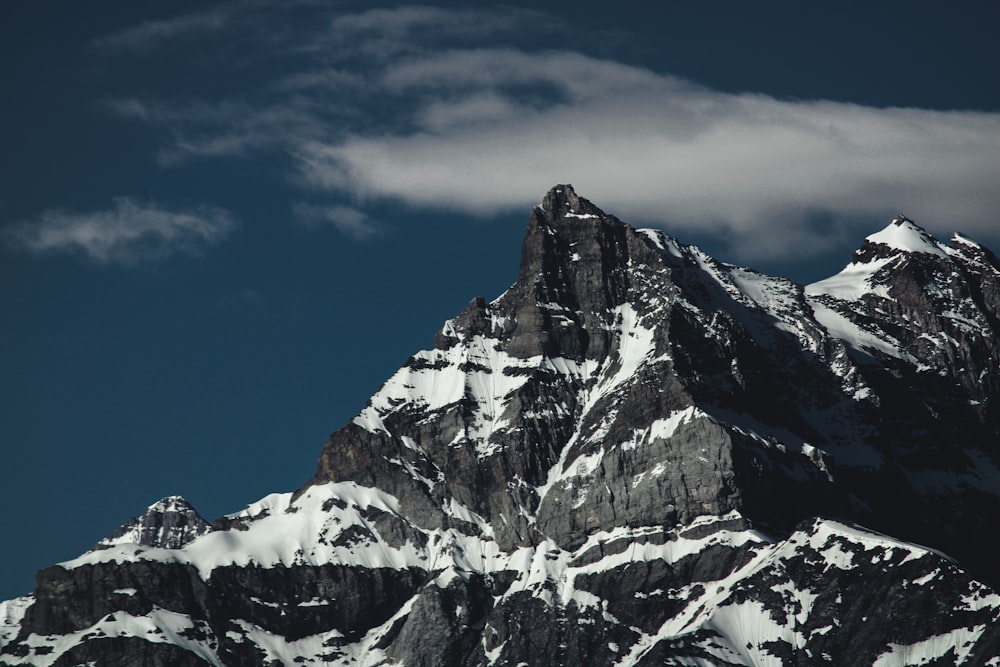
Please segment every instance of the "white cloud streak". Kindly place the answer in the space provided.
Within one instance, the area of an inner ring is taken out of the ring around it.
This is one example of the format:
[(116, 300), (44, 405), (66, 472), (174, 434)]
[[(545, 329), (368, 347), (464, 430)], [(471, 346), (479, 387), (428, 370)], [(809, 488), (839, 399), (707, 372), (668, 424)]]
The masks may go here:
[(900, 209), (931, 227), (990, 234), (997, 229), (1000, 191), (1000, 114), (875, 108), (823, 101), (785, 101), (762, 95), (721, 93), (642, 69), (570, 53), (528, 53), (511, 50), (450, 51), (386, 68), (382, 82), (386, 89), (426, 100), (413, 115), (415, 130), (370, 136), (357, 134), (335, 143), (307, 142), (298, 153), (304, 178), (318, 187), (345, 192), (360, 199), (395, 198), (414, 205), (482, 214), (522, 205), (545, 184), (572, 181), (583, 194), (630, 221), (725, 235), (742, 258), (766, 257), (785, 252), (816, 231), (802, 224), (814, 213), (881, 219)]
[(405, 5), (394, 8), (374, 8), (363, 12), (338, 16), (331, 23), (329, 35), (322, 39), (323, 47), (349, 45), (350, 52), (381, 60), (404, 53), (418, 52), (429, 48), (436, 49), (442, 44), (458, 44), (473, 45), (529, 29), (531, 25), (548, 20), (550, 33), (559, 30), (559, 26), (541, 13), (510, 7), (503, 11), (462, 8), (445, 8), (422, 5)]
[[(168, 128), (173, 141), (159, 153), (163, 164), (178, 164), (187, 159), (277, 150), (291, 157), (297, 182), (356, 205), (380, 199), (483, 216), (527, 206), (552, 184), (571, 181), (582, 194), (633, 223), (715, 235), (729, 242), (733, 255), (742, 260), (767, 258), (803, 249), (820, 254), (859, 224), (869, 231), (900, 211), (941, 235), (957, 229), (986, 241), (1000, 241), (1000, 114), (873, 107), (825, 101), (782, 100), (760, 94), (719, 92), (658, 72), (570, 51), (538, 51), (509, 45), (558, 24), (540, 21), (537, 14), (401, 6), (336, 17), (322, 33), (303, 40), (300, 53), (313, 53), (315, 66), (271, 82), (261, 99), (178, 105), (119, 100), (118, 113)], [(435, 44), (466, 45), (476, 40), (497, 46), (444, 50)], [(366, 224), (338, 214), (343, 230), (362, 230)]]
[(208, 246), (222, 242), (239, 224), (228, 211), (206, 205), (184, 210), (169, 210), (153, 203), (144, 203), (128, 197), (115, 198), (112, 207), (105, 210), (79, 213), (55, 209), (45, 211), (37, 219), (16, 224), (4, 231), (4, 237), (12, 245), (35, 254), (64, 253), (80, 254), (99, 264), (134, 264), (142, 261), (163, 259), (176, 254), (198, 254)]
[(202, 12), (198, 12), (161, 20), (147, 21), (109, 34), (94, 41), (93, 46), (100, 49), (128, 51), (145, 51), (158, 48), (168, 41), (200, 33), (216, 32), (225, 28), (231, 19), (231, 12), (226, 9), (220, 8)]
[(297, 218), (310, 228), (315, 228), (325, 226), (332, 226), (345, 235), (356, 240), (369, 240), (382, 235), (382, 227), (362, 210), (353, 207), (337, 205), (331, 206), (321, 206), (306, 204), (297, 204), (294, 209)]
[(324, 121), (313, 108), (310, 100), (300, 97), (287, 98), (282, 103), (256, 106), (240, 101), (226, 101), (215, 104), (199, 101), (183, 103), (143, 100), (130, 97), (103, 100), (104, 107), (116, 115), (166, 128), (172, 140), (157, 152), (156, 158), (161, 165), (171, 167), (183, 164), (193, 159), (220, 157), (238, 157), (262, 150), (286, 150), (290, 142), (299, 143), (310, 138), (317, 139), (328, 135)]

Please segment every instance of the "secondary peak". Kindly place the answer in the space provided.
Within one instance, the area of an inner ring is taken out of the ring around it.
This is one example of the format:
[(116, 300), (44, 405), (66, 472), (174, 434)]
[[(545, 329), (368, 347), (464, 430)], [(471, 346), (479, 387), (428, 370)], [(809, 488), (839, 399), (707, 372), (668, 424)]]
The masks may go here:
[(883, 245), (895, 250), (914, 253), (924, 253), (943, 256), (947, 255), (941, 243), (929, 233), (911, 220), (902, 215), (897, 215), (888, 226), (879, 232), (866, 237), (866, 241), (875, 244)]

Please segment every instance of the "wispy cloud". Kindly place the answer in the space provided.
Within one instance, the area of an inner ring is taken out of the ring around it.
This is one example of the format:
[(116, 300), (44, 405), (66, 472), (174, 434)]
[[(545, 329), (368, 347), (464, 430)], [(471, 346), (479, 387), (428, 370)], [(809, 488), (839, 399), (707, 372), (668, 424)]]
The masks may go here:
[(350, 53), (364, 55), (370, 58), (387, 59), (403, 54), (436, 49), (443, 45), (472, 45), (534, 34), (537, 29), (532, 27), (544, 22), (550, 36), (563, 30), (561, 24), (539, 12), (510, 7), (503, 10), (472, 8), (446, 8), (423, 5), (404, 5), (393, 8), (374, 8), (358, 13), (344, 14), (333, 19), (328, 34), (320, 38), (325, 46), (337, 45), (348, 46)]
[(129, 197), (119, 197), (109, 209), (89, 212), (72, 212), (56, 209), (46, 210), (34, 220), (17, 223), (4, 231), (3, 236), (11, 245), (35, 254), (64, 253), (80, 254), (100, 264), (133, 264), (141, 261), (163, 259), (174, 254), (198, 254), (208, 246), (222, 242), (239, 224), (229, 212), (212, 206), (199, 206), (191, 209), (169, 210), (155, 203), (141, 202)]
[(277, 3), (267, 0), (227, 0), (213, 3), (207, 8), (168, 18), (145, 21), (96, 38), (90, 44), (91, 48), (112, 53), (154, 53), (158, 50), (177, 47), (180, 40), (192, 41), (209, 36), (214, 40), (208, 49), (199, 49), (199, 55), (203, 55), (214, 47), (223, 46), (224, 51), (240, 42), (266, 51), (285, 47), (282, 40), (287, 34), (284, 21), (301, 10), (315, 14), (327, 13), (336, 7), (325, 0), (287, 0)]
[[(526, 207), (551, 183), (573, 182), (581, 193), (632, 222), (712, 234), (728, 240), (737, 259), (765, 258), (797, 249), (808, 236), (813, 252), (824, 252), (823, 239), (833, 243), (860, 219), (877, 224), (899, 210), (940, 232), (962, 229), (973, 236), (997, 238), (1000, 190), (1000, 114), (871, 107), (818, 100), (783, 100), (761, 94), (718, 92), (666, 74), (572, 50), (539, 50), (540, 37), (559, 33), (558, 22), (540, 20), (540, 14), (497, 10), (452, 10), (421, 6), (371, 10), (337, 17), (320, 29), (295, 35), (298, 70), (269, 82), (255, 97), (186, 103), (119, 100), (116, 112), (166, 129), (169, 137), (158, 158), (167, 165), (199, 157), (245, 156), (264, 148), (288, 156), (296, 181), (340, 201), (398, 200), (413, 206), (459, 211), (479, 216)], [(367, 224), (350, 210), (325, 219), (358, 237)]]
[(164, 166), (176, 166), (197, 158), (238, 157), (262, 150), (286, 150), (290, 144), (297, 144), (310, 138), (319, 139), (329, 135), (328, 128), (321, 114), (315, 108), (312, 100), (298, 95), (273, 104), (251, 104), (245, 101), (224, 101), (213, 103), (198, 100), (185, 102), (154, 100), (142, 100), (132, 97), (107, 99), (103, 101), (104, 108), (121, 117), (138, 120), (163, 129), (170, 138), (156, 153), (157, 161)]
[(384, 229), (366, 213), (359, 209), (352, 207), (339, 205), (323, 206), (299, 203), (294, 207), (295, 216), (308, 227), (313, 228), (328, 226), (332, 226), (345, 235), (356, 240), (367, 240), (380, 236)]
[(96, 48), (112, 50), (143, 51), (155, 49), (174, 39), (210, 32), (216, 32), (225, 28), (231, 20), (231, 7), (197, 12), (162, 20), (147, 21), (98, 38), (91, 45)]

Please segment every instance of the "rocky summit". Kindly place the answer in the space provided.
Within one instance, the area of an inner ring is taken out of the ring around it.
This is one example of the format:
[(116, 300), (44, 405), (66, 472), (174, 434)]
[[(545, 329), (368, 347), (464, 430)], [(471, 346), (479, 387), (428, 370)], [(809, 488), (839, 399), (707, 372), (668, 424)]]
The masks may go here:
[(272, 495), (209, 524), (181, 498), (165, 498), (78, 558), (40, 571), (34, 595), (0, 604), (0, 665), (619, 665), (967, 665), (1000, 667), (1000, 321), (1000, 260), (988, 249), (959, 234), (945, 244), (902, 216), (866, 239), (841, 273), (807, 287), (719, 261), (661, 231), (636, 230), (560, 184), (530, 214), (517, 281), (494, 301), (476, 298), (382, 386), (359, 415), (329, 437), (312, 478), (296, 492)]

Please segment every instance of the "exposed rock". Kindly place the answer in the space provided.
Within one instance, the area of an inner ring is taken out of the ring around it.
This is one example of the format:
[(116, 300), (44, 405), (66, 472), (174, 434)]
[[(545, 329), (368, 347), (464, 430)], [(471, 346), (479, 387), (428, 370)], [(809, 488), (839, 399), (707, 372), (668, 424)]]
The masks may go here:
[(116, 544), (131, 543), (145, 546), (172, 549), (179, 548), (212, 529), (210, 526), (185, 499), (179, 496), (168, 496), (148, 507), (139, 517), (132, 518), (98, 543), (94, 549), (107, 548)]
[(866, 240), (842, 274), (806, 287), (723, 263), (661, 232), (633, 229), (563, 185), (553, 188), (530, 216), (517, 282), (493, 302), (477, 297), (377, 392), (360, 415), (328, 438), (313, 478), (295, 493), (274, 495), (209, 525), (180, 498), (164, 499), (80, 558), (40, 572), (34, 597), (5, 607), (0, 664), (428, 665), (913, 664), (1000, 665), (1000, 597), (988, 583), (1000, 581), (1000, 264), (989, 250), (958, 235), (947, 246), (902, 216)]

